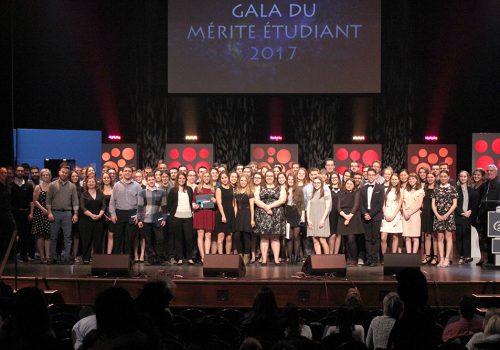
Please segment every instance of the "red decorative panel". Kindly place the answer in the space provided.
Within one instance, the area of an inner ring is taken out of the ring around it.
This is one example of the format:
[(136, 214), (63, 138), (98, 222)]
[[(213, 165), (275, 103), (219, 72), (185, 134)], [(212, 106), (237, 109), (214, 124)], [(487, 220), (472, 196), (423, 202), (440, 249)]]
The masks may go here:
[(333, 148), (333, 152), (337, 173), (343, 174), (350, 166), (351, 162), (357, 162), (361, 171), (364, 166), (372, 164), (374, 160), (382, 160), (382, 148), (381, 144), (334, 144)]
[(203, 166), (210, 170), (213, 163), (213, 144), (166, 144), (165, 159), (169, 169), (173, 167), (178, 167), (181, 165), (187, 166), (188, 170), (194, 169), (197, 171), (199, 167)]
[(486, 170), (487, 166), (494, 163), (498, 167), (500, 167), (500, 133), (472, 133), (472, 168), (482, 168)]
[(259, 168), (265, 166), (270, 169), (275, 164), (280, 164), (284, 165), (287, 170), (291, 169), (292, 165), (298, 161), (298, 144), (251, 144), (251, 153), (250, 157), (251, 161), (257, 162)]
[(112, 143), (110, 144), (102, 144), (102, 166), (106, 166), (114, 168), (117, 171), (121, 170), (125, 165), (135, 167), (137, 166), (137, 144), (126, 144)]
[(418, 172), (421, 166), (425, 166), (430, 169), (432, 165), (442, 163), (440, 162), (445, 162), (449, 165), (451, 179), (452, 178), (456, 179), (456, 144), (408, 144), (408, 170), (411, 172)]

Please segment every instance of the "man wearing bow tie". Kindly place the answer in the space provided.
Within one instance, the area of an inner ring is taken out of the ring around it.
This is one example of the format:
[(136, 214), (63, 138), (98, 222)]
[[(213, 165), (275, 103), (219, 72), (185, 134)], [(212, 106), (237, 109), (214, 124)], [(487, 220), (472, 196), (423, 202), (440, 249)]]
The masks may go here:
[(367, 172), (367, 181), (365, 185), (360, 188), (361, 204), (360, 208), (365, 230), (365, 240), (367, 260), (367, 265), (373, 267), (378, 265), (379, 261), (380, 239), (380, 231), (382, 216), (383, 218), (384, 190), (383, 185), (376, 183), (377, 172), (373, 168), (369, 168)]

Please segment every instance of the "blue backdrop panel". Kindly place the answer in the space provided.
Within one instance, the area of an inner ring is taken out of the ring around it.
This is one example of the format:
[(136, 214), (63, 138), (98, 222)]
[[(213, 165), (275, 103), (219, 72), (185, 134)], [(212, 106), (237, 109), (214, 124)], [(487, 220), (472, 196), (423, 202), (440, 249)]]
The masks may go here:
[(74, 159), (78, 165), (83, 166), (92, 165), (100, 175), (101, 168), (101, 153), (102, 135), (101, 131), (87, 130), (66, 130), (44, 129), (14, 129), (13, 133), (14, 141), (14, 152), (17, 163), (26, 163), (43, 168), (45, 158), (59, 159)]

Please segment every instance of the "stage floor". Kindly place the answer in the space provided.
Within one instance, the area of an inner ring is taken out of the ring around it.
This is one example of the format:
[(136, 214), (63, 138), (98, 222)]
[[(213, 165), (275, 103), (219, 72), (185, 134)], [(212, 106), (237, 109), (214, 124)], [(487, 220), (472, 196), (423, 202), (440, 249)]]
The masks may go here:
[[(341, 305), (348, 289), (355, 286), (360, 290), (364, 302), (370, 307), (381, 307), (381, 302), (386, 293), (397, 289), (397, 283), (394, 276), (384, 276), (382, 266), (374, 267), (355, 266), (347, 268), (347, 277), (304, 277), (300, 275), (301, 265), (261, 266), (257, 264), (247, 265), (245, 278), (204, 278), (202, 265), (189, 265), (145, 266), (145, 264), (133, 264), (131, 277), (110, 278), (90, 276), (90, 265), (45, 265), (33, 263), (18, 263), (17, 288), (37, 285), (42, 289), (59, 290), (68, 304), (93, 304), (96, 294), (104, 289), (114, 285), (125, 287), (135, 296), (147, 279), (170, 277), (178, 285), (172, 307), (197, 307), (214, 308), (229, 307), (248, 308), (252, 306), (253, 298), (260, 286), (267, 285), (274, 289), (280, 307), (291, 301), (301, 307), (328, 308)], [(430, 305), (438, 307), (453, 307), (457, 305), (464, 294), (477, 293), (495, 293), (500, 287), (500, 271), (486, 270), (472, 265), (452, 265), (446, 269), (427, 265), (420, 268), (428, 280)], [(4, 272), (3, 280), (14, 287), (16, 282), (13, 264), (8, 264)]]

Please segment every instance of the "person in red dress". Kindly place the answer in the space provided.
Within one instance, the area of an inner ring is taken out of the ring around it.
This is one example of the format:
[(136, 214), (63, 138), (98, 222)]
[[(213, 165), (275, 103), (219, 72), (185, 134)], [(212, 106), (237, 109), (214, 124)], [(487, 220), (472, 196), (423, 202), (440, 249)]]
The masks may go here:
[(210, 254), (211, 239), (215, 224), (215, 211), (213, 205), (209, 208), (205, 208), (205, 205), (198, 200), (201, 195), (212, 195), (211, 202), (213, 203), (217, 202), (214, 196), (215, 191), (210, 173), (206, 171), (202, 176), (201, 181), (198, 186), (195, 186), (192, 206), (194, 210), (194, 218), (193, 225), (195, 230), (197, 230), (197, 244), (202, 264), (203, 263), (205, 254)]

